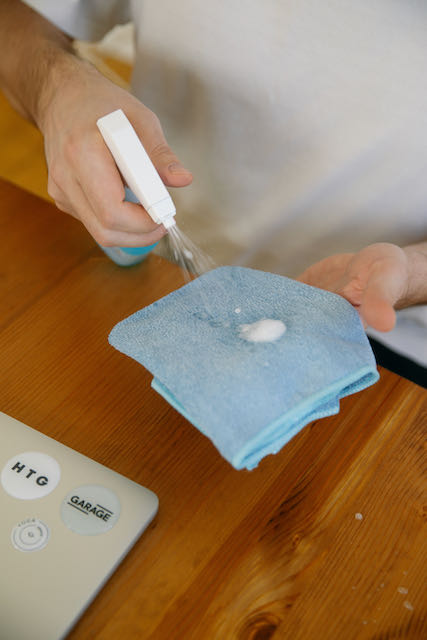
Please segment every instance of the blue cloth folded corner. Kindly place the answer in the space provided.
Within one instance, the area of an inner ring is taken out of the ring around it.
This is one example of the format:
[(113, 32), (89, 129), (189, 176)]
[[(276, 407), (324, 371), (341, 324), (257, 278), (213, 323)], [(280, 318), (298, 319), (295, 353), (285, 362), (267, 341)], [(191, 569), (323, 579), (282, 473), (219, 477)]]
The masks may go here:
[[(277, 452), (309, 422), (339, 412), (339, 399), (361, 390), (377, 381), (378, 375), (373, 354), (356, 310), (342, 297), (278, 275), (240, 267), (221, 267), (207, 273), (117, 324), (110, 333), (109, 341), (115, 348), (138, 361), (153, 374), (152, 387), (214, 443), (222, 455), (236, 468), (254, 469), (264, 456)], [(264, 342), (248, 341), (241, 325), (252, 325), (265, 319), (282, 321), (287, 329), (277, 340)]]

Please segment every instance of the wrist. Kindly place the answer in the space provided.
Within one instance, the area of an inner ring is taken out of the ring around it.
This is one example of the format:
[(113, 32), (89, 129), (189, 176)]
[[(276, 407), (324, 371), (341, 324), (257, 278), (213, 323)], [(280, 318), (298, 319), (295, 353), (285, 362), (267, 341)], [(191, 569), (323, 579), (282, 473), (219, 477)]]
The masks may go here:
[(65, 52), (69, 56), (72, 50), (72, 39), (67, 35), (31, 8), (22, 2), (14, 0), (0, 0), (0, 39), (2, 43), (2, 55), (0, 59), (0, 85), (8, 98), (19, 113), (31, 121), (36, 122), (40, 116), (39, 102), (45, 90), (46, 77), (52, 68)]
[(415, 305), (427, 303), (427, 242), (417, 244), (404, 247), (403, 250), (407, 260), (407, 285), (405, 293), (396, 304), (396, 308), (399, 309)]
[(35, 123), (44, 135), (46, 131), (47, 122), (60, 97), (66, 95), (66, 90), (78, 77), (80, 80), (84, 72), (96, 73), (95, 69), (88, 63), (80, 59), (71, 51), (53, 48), (46, 52), (45, 59), (46, 65), (43, 80), (40, 84), (33, 107), (33, 111), (32, 115)]

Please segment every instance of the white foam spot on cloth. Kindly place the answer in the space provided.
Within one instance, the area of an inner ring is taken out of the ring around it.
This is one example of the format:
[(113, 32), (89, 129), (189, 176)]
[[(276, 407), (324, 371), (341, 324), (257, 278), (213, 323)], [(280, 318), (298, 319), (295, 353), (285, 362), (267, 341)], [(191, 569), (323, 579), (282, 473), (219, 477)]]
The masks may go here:
[(240, 337), (251, 342), (271, 342), (280, 338), (286, 330), (286, 326), (281, 320), (269, 319), (262, 319), (251, 324), (240, 325)]
[(361, 513), (355, 513), (355, 519), (361, 521), (363, 518), (363, 514)]

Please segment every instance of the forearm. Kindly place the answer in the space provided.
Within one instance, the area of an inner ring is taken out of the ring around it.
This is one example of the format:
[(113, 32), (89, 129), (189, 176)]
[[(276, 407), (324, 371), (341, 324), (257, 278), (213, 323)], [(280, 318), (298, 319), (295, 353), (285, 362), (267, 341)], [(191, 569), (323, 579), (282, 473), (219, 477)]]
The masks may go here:
[(408, 285), (406, 293), (399, 301), (395, 308), (401, 308), (421, 304), (427, 304), (427, 241), (417, 244), (408, 246), (403, 249), (408, 261)]
[(0, 85), (5, 94), (19, 113), (39, 126), (45, 104), (51, 99), (55, 84), (55, 78), (60, 72), (61, 68), (75, 62), (75, 58), (72, 53), (72, 40), (67, 35), (29, 7), (18, 0), (2, 0), (0, 4)]

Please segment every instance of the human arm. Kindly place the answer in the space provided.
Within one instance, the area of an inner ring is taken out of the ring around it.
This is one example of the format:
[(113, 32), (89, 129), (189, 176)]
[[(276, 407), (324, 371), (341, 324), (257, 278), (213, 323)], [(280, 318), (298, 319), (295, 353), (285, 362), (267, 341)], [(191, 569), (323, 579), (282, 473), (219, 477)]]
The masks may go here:
[(378, 243), (370, 245), (357, 253), (338, 254), (327, 258), (313, 265), (303, 272), (298, 278), (302, 282), (337, 293), (347, 299), (358, 311), (364, 324), (380, 331), (389, 331), (395, 326), (395, 310), (419, 304), (427, 303), (427, 241), (401, 248), (390, 243)]
[(155, 224), (141, 206), (124, 201), (124, 190), (122, 180), (113, 160), (96, 127), (96, 119), (118, 108), (123, 109), (137, 132), (161, 177), (167, 186), (185, 186), (191, 182), (192, 175), (183, 168), (167, 144), (157, 117), (132, 95), (110, 82), (91, 65), (77, 57), (73, 52), (72, 39), (19, 0), (3, 0), (0, 4), (0, 81), (3, 91), (18, 111), (37, 125), (43, 134), (49, 175), (48, 190), (59, 208), (79, 219), (102, 246), (142, 246), (154, 243), (165, 233), (164, 228)]

